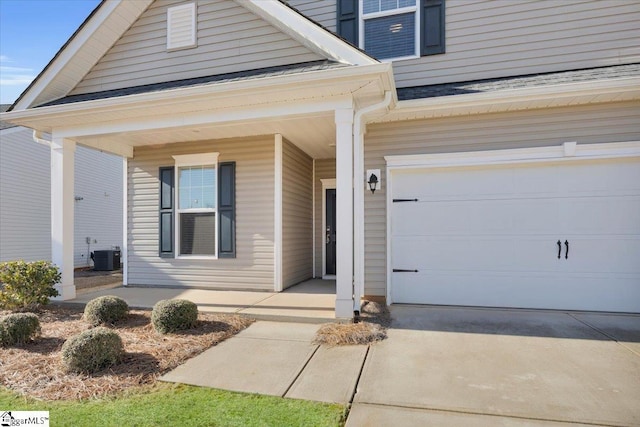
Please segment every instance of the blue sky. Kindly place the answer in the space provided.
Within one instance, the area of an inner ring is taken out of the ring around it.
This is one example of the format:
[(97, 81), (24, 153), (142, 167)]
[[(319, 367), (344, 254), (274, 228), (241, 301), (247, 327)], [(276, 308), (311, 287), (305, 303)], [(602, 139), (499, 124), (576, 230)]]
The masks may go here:
[(5, 104), (13, 103), (26, 87), (40, 72), (91, 12), (100, 2), (100, 0), (0, 0), (0, 103)]

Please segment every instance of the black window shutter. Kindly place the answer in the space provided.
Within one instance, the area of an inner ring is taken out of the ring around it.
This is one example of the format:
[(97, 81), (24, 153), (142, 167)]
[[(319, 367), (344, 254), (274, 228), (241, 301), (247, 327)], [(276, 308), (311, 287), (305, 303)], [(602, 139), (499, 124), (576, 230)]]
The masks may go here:
[(358, 46), (358, 0), (338, 0), (337, 15), (337, 33), (342, 37), (356, 46)]
[(159, 167), (159, 174), (160, 188), (159, 207), (159, 257), (174, 257), (174, 170), (174, 166), (168, 167)]
[(235, 162), (219, 162), (218, 191), (218, 208), (219, 222), (218, 245), (218, 258), (236, 258), (235, 229)]
[(445, 0), (421, 0), (422, 4), (421, 27), (421, 56), (445, 53)]

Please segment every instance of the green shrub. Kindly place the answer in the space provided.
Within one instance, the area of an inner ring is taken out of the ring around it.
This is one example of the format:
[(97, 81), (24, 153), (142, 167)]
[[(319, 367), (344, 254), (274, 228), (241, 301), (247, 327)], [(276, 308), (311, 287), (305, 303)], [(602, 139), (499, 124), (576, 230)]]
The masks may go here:
[(182, 299), (172, 299), (170, 300), (163, 300), (156, 303), (152, 311), (151, 320), (153, 326), (157, 332), (164, 334), (192, 328), (196, 325), (198, 314), (198, 310), (196, 304), (190, 301)]
[(25, 343), (39, 335), (41, 330), (38, 317), (32, 313), (13, 313), (15, 314), (10, 314), (0, 319), (0, 346), (10, 346)]
[(104, 327), (98, 327), (83, 332), (67, 340), (62, 347), (62, 360), (67, 371), (79, 373), (94, 373), (102, 369), (113, 365), (119, 362), (122, 358), (124, 354), (124, 349), (122, 341), (119, 335), (114, 331)]
[(50, 298), (59, 295), (58, 291), (53, 286), (61, 280), (61, 275), (57, 267), (47, 261), (28, 262), (22, 261), (13, 261), (9, 262), (0, 263), (0, 307), (8, 309), (22, 309), (47, 304)]
[(84, 319), (93, 326), (97, 326), (101, 324), (113, 324), (126, 318), (128, 314), (129, 308), (127, 304), (122, 298), (115, 296), (101, 296), (90, 301), (86, 304), (84, 312)]

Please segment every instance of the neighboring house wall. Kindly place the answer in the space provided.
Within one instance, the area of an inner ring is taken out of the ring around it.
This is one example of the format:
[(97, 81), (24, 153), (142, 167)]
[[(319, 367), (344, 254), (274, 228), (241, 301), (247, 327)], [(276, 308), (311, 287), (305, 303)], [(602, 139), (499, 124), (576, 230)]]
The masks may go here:
[[(133, 158), (128, 161), (128, 229), (129, 243), (128, 264), (128, 283), (132, 285), (181, 286), (204, 288), (274, 290), (274, 137), (190, 142), (135, 148)], [(158, 175), (159, 167), (174, 166), (173, 155), (206, 153), (219, 152), (219, 162), (236, 161), (236, 257), (212, 260), (200, 260), (159, 258), (159, 180)]]
[[(111, 249), (117, 246), (122, 248), (123, 238), (123, 161), (121, 157), (78, 146), (76, 151), (75, 162), (75, 196), (83, 199), (75, 201), (74, 218), (75, 223), (74, 232), (74, 266), (79, 267), (94, 265), (89, 260), (91, 252), (97, 250)], [(87, 243), (87, 237), (91, 238), (91, 244)]]
[[(32, 141), (32, 130), (18, 127), (1, 130), (0, 157), (0, 261), (22, 259), (30, 261), (51, 259), (51, 225), (50, 148)], [(75, 201), (74, 224), (74, 264), (75, 268), (91, 266), (90, 252), (98, 249), (110, 249), (115, 246), (122, 246), (122, 158), (78, 145), (75, 155), (75, 195), (84, 199)], [(86, 237), (91, 237), (91, 245), (86, 244)]]
[(336, 29), (337, 0), (288, 0), (286, 2), (303, 14), (329, 30), (335, 32)]
[(425, 154), (530, 147), (559, 146), (564, 142), (575, 141), (579, 144), (616, 142), (640, 140), (640, 110), (637, 103), (615, 103), (607, 104), (458, 117), (400, 122), (369, 125), (365, 137), (365, 169), (382, 169), (382, 188), (374, 194), (365, 191), (365, 295), (386, 296), (386, 201), (387, 181), (384, 156), (391, 155)]
[(50, 148), (32, 141), (31, 130), (20, 127), (14, 127), (0, 131), (0, 261), (23, 259), (28, 261), (51, 260), (51, 223), (50, 202), (51, 198), (50, 177)]
[(323, 228), (323, 215), (324, 211), (322, 187), (322, 179), (336, 179), (336, 159), (317, 159), (315, 162), (315, 180), (314, 184), (315, 200), (315, 222), (314, 226), (315, 240), (315, 273), (316, 277), (322, 277), (323, 271), (323, 253), (324, 247), (323, 242), (326, 237), (325, 231)]
[(282, 175), (283, 187), (282, 201), (283, 221), (283, 242), (282, 246), (283, 260), (283, 289), (311, 278), (313, 265), (312, 246), (312, 159), (296, 146), (285, 140), (283, 144), (283, 171)]
[(292, 39), (231, 0), (197, 0), (197, 47), (168, 52), (166, 46), (166, 11), (168, 6), (187, 3), (183, 0), (155, 1), (74, 89), (70, 94), (80, 94), (190, 78), (207, 76), (324, 59)]

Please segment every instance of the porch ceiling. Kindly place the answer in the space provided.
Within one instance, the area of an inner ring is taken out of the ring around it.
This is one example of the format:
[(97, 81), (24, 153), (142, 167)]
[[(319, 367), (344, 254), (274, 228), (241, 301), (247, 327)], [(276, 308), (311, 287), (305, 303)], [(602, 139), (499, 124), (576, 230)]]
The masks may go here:
[(83, 136), (74, 138), (77, 143), (87, 146), (97, 148), (122, 144), (134, 147), (197, 141), (279, 134), (296, 145), (311, 157), (319, 159), (330, 158), (335, 158), (335, 124), (333, 110), (312, 115), (293, 116), (276, 119), (266, 119), (218, 124), (207, 124), (146, 131), (128, 132), (121, 132), (99, 136)]

